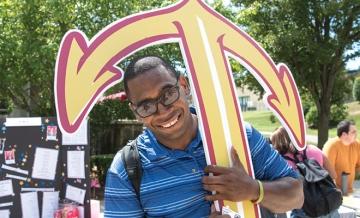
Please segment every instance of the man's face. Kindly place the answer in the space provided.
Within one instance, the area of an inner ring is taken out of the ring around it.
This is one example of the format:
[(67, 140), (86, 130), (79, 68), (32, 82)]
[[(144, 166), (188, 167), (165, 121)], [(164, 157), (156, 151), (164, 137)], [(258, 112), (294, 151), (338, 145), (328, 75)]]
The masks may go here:
[[(174, 75), (167, 71), (162, 65), (158, 67), (148, 71), (128, 81), (129, 99), (132, 103), (130, 106), (135, 113), (137, 119), (152, 131), (160, 141), (164, 141), (175, 140), (181, 138), (185, 132), (190, 130), (191, 125), (189, 121), (192, 118), (189, 110), (189, 106), (186, 99), (186, 95), (190, 92), (186, 81), (184, 77), (180, 76), (177, 84), (177, 80)], [(167, 91), (175, 86), (179, 86), (179, 98), (173, 103), (165, 107), (161, 102), (157, 101), (157, 111), (153, 114), (144, 118), (134, 111), (141, 105), (148, 102), (153, 102), (162, 98)]]
[(350, 125), (348, 134), (347, 135), (349, 144), (353, 143), (354, 142), (355, 142), (357, 135), (357, 130), (355, 125)]
[(342, 142), (346, 145), (349, 145), (356, 141), (357, 135), (357, 130), (355, 125), (350, 125), (348, 133), (343, 132), (341, 136), (341, 138)]

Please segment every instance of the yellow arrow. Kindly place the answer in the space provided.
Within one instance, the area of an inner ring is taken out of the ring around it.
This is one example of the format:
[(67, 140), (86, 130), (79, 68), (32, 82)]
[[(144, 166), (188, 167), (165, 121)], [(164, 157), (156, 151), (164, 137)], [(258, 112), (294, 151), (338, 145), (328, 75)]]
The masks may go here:
[[(252, 167), (243, 123), (227, 56), (232, 56), (238, 60), (255, 75), (266, 90), (267, 102), (288, 129), (300, 148), (304, 146), (305, 142), (304, 124), (300, 99), (293, 79), (287, 67), (281, 64), (277, 67), (263, 49), (249, 36), (201, 1), (191, 0), (184, 0), (170, 7), (125, 18), (108, 26), (89, 42), (84, 34), (76, 30), (70, 31), (64, 38), (61, 44), (56, 66), (55, 83), (56, 104), (60, 126), (64, 130), (68, 132), (74, 132), (91, 109), (97, 98), (112, 85), (120, 81), (122, 77), (121, 70), (116, 67), (116, 63), (137, 50), (155, 43), (166, 42), (179, 42), (189, 71), (192, 88), (197, 106), (208, 163), (227, 166), (231, 164), (228, 153), (232, 145), (236, 147), (240, 155), (240, 159), (248, 173), (253, 176)], [(226, 201), (220, 204), (230, 205), (231, 209), (240, 211), (243, 217), (258, 217), (258, 209), (250, 202), (235, 203)]]
[[(74, 132), (79, 126), (81, 122), (86, 116), (102, 93), (119, 81), (122, 77), (121, 70), (116, 67), (116, 63), (137, 49), (155, 41), (167, 39), (174, 37), (177, 31), (173, 24), (168, 21), (166, 15), (149, 17), (150, 18), (137, 21), (142, 15), (136, 17), (130, 18), (109, 26), (88, 45), (86, 35), (77, 30), (70, 30), (64, 37), (60, 46), (55, 72), (55, 97), (58, 115), (62, 130), (69, 132)], [(168, 25), (163, 25), (159, 28), (153, 26), (159, 22)]]

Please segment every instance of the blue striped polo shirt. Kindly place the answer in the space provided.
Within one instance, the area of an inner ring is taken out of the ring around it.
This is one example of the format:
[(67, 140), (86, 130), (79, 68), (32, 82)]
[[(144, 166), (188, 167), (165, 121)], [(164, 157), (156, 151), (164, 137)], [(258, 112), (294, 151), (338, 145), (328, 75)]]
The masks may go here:
[[(202, 141), (199, 131), (196, 136), (187, 147), (185, 150), (172, 150), (158, 143), (153, 133), (147, 128), (137, 139), (140, 157), (143, 169), (143, 174), (140, 189), (140, 203), (129, 180), (119, 152), (116, 155), (111, 166), (108, 171), (107, 175), (105, 191), (105, 206), (104, 217), (179, 217), (196, 218), (209, 216), (211, 203), (203, 199), (208, 192), (203, 189), (201, 180), (204, 175), (203, 169), (207, 166)], [(259, 180), (273, 180), (287, 176), (297, 178), (297, 175), (268, 143), (262, 135), (248, 124), (246, 124), (246, 130), (255, 176)]]

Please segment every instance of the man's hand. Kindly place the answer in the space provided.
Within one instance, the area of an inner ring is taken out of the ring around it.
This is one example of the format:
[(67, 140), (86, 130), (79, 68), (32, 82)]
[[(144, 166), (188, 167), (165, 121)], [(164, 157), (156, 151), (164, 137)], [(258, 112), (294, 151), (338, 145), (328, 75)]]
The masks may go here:
[(208, 195), (204, 198), (209, 201), (222, 200), (228, 200), (236, 202), (246, 200), (256, 200), (259, 195), (259, 187), (258, 182), (250, 177), (246, 172), (242, 164), (234, 147), (232, 147), (231, 152), (231, 156), (233, 164), (233, 167), (224, 167), (211, 165), (206, 167), (205, 170), (206, 173), (213, 173), (213, 176), (204, 176), (202, 180), (204, 189), (212, 192), (216, 190), (216, 195)]

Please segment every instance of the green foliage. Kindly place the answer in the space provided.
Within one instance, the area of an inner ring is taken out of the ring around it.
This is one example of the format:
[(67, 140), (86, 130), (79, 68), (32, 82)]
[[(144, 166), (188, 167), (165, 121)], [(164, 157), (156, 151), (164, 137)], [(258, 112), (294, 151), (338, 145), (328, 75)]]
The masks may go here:
[(273, 124), (276, 123), (277, 120), (276, 119), (275, 115), (271, 114), (269, 120), (270, 118), (270, 122)]
[[(330, 111), (330, 116), (329, 125), (330, 127), (334, 127), (341, 121), (347, 118), (349, 114), (347, 113), (348, 107), (345, 105), (332, 105)], [(311, 106), (305, 118), (307, 123), (310, 128), (317, 128), (318, 120), (318, 112), (315, 106)]]
[(228, 7), (224, 5), (224, 1), (222, 0), (216, 0), (212, 2), (211, 7), (221, 14), (222, 15), (231, 21), (235, 23), (236, 21), (236, 12), (233, 7)]
[[(71, 29), (78, 29), (84, 32), (90, 40), (99, 31), (111, 23), (128, 15), (142, 11), (168, 5), (175, 0), (158, 1), (156, 0), (147, 0), (145, 4), (140, 0), (121, 0), (116, 2), (108, 0), (70, 1), (35, 1), (13, 0), (1, 0), (0, 6), (0, 79), (3, 90), (0, 93), (1, 99), (9, 99), (11, 105), (15, 105), (29, 112), (31, 116), (55, 116), (55, 111), (53, 85), (55, 63), (58, 50), (61, 40), (65, 33)], [(177, 55), (172, 45), (166, 45), (164, 46), (153, 47), (148, 51), (151, 52), (155, 50), (167, 55), (168, 59), (172, 60), (173, 54)], [(118, 86), (109, 92), (112, 93), (121, 88)]]
[(119, 119), (135, 119), (135, 117), (132, 111), (130, 110), (128, 101), (124, 101), (108, 99), (98, 103), (95, 105), (90, 113), (90, 119), (89, 119), (92, 126), (94, 125), (103, 127), (104, 126), (108, 125), (112, 122)]
[(110, 166), (115, 155), (113, 154), (108, 154), (104, 155), (94, 155), (90, 157), (90, 165), (92, 170), (94, 166), (96, 166), (98, 171), (96, 172), (98, 176), (99, 181), (102, 187), (104, 187), (105, 186), (107, 170), (108, 170)]
[(180, 71), (181, 73), (186, 74), (186, 70), (179, 45), (178, 43), (168, 43), (166, 44), (156, 45), (148, 47), (135, 53), (119, 63), (119, 67), (126, 70), (126, 66), (135, 58), (140, 56), (151, 55), (156, 55), (161, 57), (170, 62), (170, 63), (175, 69)]
[(11, 99), (10, 99), (6, 96), (1, 96), (0, 94), (0, 115), (3, 114), (7, 114), (11, 113), (11, 112), (13, 109), (13, 105)]
[(303, 113), (305, 117), (306, 115), (309, 111), (312, 106), (314, 106), (314, 103), (312, 97), (308, 94), (310, 93), (306, 92), (305, 93), (301, 95), (301, 102), (303, 110)]
[(345, 119), (349, 116), (348, 111), (348, 107), (345, 105), (332, 105), (331, 108), (330, 123), (330, 127), (334, 127), (341, 121)]
[(352, 91), (353, 83), (351, 79), (349, 79), (349, 78), (346, 71), (344, 70), (342, 70), (342, 71), (338, 73), (336, 80), (334, 82), (334, 86), (336, 89), (334, 90), (330, 99), (330, 103), (331, 105), (336, 104), (340, 105), (345, 103), (353, 100), (352, 95)]
[[(288, 65), (291, 70), (298, 87), (302, 94), (307, 93), (316, 105), (320, 113), (324, 115), (318, 120), (319, 132), (319, 139), (320, 145), (327, 139), (328, 125), (330, 117), (327, 112), (330, 111), (330, 106), (338, 99), (345, 100), (342, 91), (347, 88), (343, 82), (348, 79), (340, 75), (344, 70), (344, 63), (350, 59), (359, 56), (360, 52), (360, 21), (358, 18), (360, 15), (360, 3), (358, 0), (336, 1), (311, 1), (295, 0), (291, 1), (281, 0), (270, 1), (260, 0), (231, 0), (239, 9), (238, 20), (238, 24), (243, 27), (246, 31), (258, 41), (276, 62), (282, 62)], [(353, 53), (345, 52), (349, 49), (353, 49)], [(340, 105), (343, 101), (338, 102)]]
[[(25, 1), (15, 0), (13, 1), (1, 1), (0, 6), (0, 27), (1, 31), (0, 36), (0, 77), (3, 90), (0, 94), (1, 96), (9, 98), (13, 103), (30, 112), (30, 115), (54, 116), (53, 91), (52, 84), (56, 53), (62, 35), (64, 34), (59, 27), (57, 21), (53, 19), (52, 9), (45, 4), (41, 4), (40, 1)], [(66, 9), (65, 7), (57, 11), (62, 11)]]
[(251, 73), (245, 68), (237, 62), (234, 59), (230, 58), (230, 62), (236, 86), (246, 88), (253, 92), (253, 93), (258, 95), (260, 100), (262, 98), (264, 93), (264, 89), (263, 88)]
[(360, 78), (356, 78), (353, 85), (353, 89), (352, 92), (354, 100), (359, 101), (360, 103)]
[(312, 106), (312, 108), (311, 106), (306, 114), (305, 119), (307, 123), (308, 126), (312, 128), (316, 128), (317, 127), (318, 119), (318, 115), (316, 106)]
[[(243, 112), (244, 119), (245, 121), (251, 123), (258, 130), (264, 133), (265, 134), (268, 132), (272, 132), (276, 129), (275, 128), (281, 125), (278, 121), (274, 124), (272, 124), (269, 120), (270, 115), (271, 117), (272, 112), (270, 111), (245, 111), (247, 112)], [(356, 113), (360, 110), (360, 104), (357, 103), (359, 102), (351, 102), (344, 105), (348, 108), (347, 111), (349, 115), (346, 119), (349, 120), (354, 120), (356, 124), (357, 129), (360, 129), (360, 114)], [(307, 125), (306, 134), (311, 135), (317, 135), (318, 131), (317, 129), (309, 128)], [(329, 137), (335, 137), (336, 135), (336, 126), (334, 126), (334, 128), (329, 129)], [(313, 145), (316, 142), (310, 141)]]

